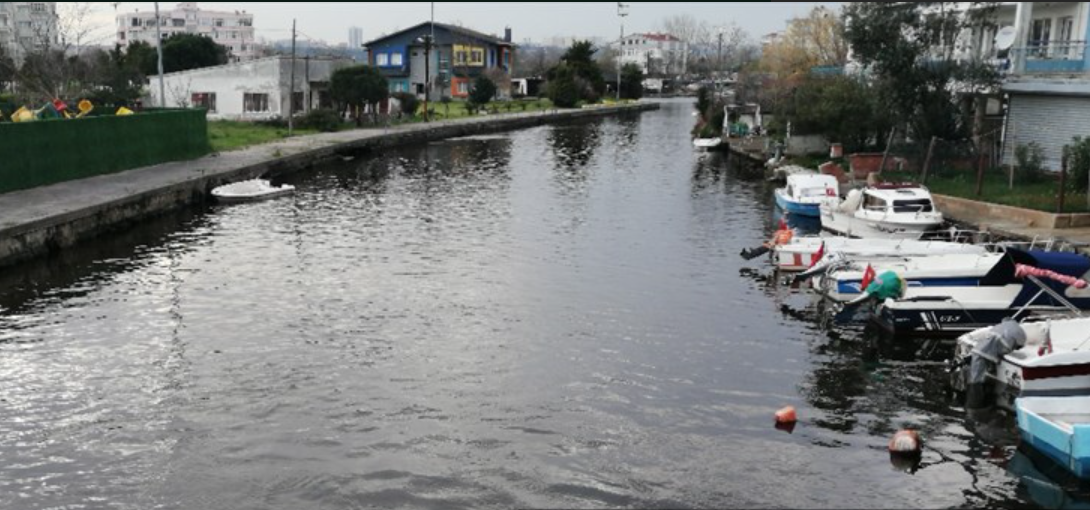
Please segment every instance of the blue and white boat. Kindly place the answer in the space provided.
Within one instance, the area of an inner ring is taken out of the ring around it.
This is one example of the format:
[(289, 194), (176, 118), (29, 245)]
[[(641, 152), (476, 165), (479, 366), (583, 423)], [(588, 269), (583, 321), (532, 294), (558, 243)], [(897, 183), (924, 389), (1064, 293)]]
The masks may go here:
[(824, 275), (819, 277), (817, 287), (827, 298), (841, 302), (853, 300), (863, 293), (862, 284), (868, 265), (876, 275), (891, 270), (903, 278), (908, 287), (938, 287), (977, 286), (993, 271), (1003, 271), (1001, 264), (1006, 257), (1005, 253), (955, 253), (905, 257), (864, 257), (838, 256), (834, 253)]
[(1090, 480), (1090, 397), (1072, 397), (1025, 397), (1017, 399), (1015, 403), (1019, 431), (1023, 441), (1064, 467), (1079, 479)]
[(774, 193), (777, 206), (791, 214), (817, 218), (820, 217), (820, 205), (826, 201), (839, 202), (839, 189), (837, 180), (834, 176), (814, 173), (810, 174), (799, 173), (786, 176), (786, 187), (776, 189)]
[(1019, 276), (1017, 272), (1019, 264), (1051, 271), (1061, 276), (1086, 280), (1090, 277), (1090, 259), (1080, 254), (1056, 252), (1028, 251), (1008, 249), (1005, 258), (974, 286), (939, 286), (908, 287), (899, 299), (887, 299), (877, 305), (873, 318), (879, 326), (896, 335), (931, 336), (956, 336), (1000, 323), (1004, 318), (1024, 319), (1069, 316), (1074, 312), (1090, 309), (1090, 288), (1053, 280)]

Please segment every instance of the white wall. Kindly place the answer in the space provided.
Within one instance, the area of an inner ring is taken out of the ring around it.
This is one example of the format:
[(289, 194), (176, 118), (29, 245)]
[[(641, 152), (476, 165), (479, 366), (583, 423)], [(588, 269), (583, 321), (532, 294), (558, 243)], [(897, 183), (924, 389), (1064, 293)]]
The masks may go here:
[[(209, 112), (209, 118), (248, 119), (262, 119), (281, 116), (281, 97), (278, 59), (271, 58), (164, 75), (167, 107), (191, 106), (191, 96), (195, 93), (216, 93), (216, 112)], [(264, 93), (269, 95), (268, 112), (243, 112), (244, 93)], [(151, 76), (149, 86), (152, 101), (148, 106), (159, 106), (159, 85), (157, 76)]]

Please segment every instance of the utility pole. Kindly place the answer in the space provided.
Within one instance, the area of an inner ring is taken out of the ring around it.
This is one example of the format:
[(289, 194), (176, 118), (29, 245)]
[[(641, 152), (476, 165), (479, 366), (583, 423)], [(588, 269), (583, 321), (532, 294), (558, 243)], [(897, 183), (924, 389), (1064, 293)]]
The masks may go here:
[(160, 108), (166, 108), (165, 95), (164, 74), (161, 29), (161, 21), (159, 7), (159, 3), (155, 2), (156, 31), (157, 41), (157, 53), (158, 61), (157, 65), (158, 69), (160, 94)]
[(294, 124), (293, 120), (294, 106), (295, 76), (296, 52), (296, 20), (293, 18), (292, 37), (291, 64), (291, 69), (290, 78), (291, 82), (289, 87), (288, 116), (288, 137), (292, 136)]
[(621, 98), (621, 77), (624, 40), (624, 19), (628, 14), (627, 9), (628, 5), (618, 1), (617, 8), (617, 12), (620, 19), (620, 36), (619, 47), (620, 49), (617, 61), (617, 85), (616, 98), (619, 102)]
[(430, 118), (428, 102), (431, 91), (430, 72), (430, 50), (434, 40), (434, 2), (431, 2), (430, 34), (425, 37), (425, 82), (424, 105), (424, 116), (425, 122), (430, 122)]

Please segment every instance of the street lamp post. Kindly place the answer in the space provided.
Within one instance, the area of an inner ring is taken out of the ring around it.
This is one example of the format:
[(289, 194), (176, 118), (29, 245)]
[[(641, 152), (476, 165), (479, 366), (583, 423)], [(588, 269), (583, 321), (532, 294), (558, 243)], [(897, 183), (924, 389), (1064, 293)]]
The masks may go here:
[(617, 86), (616, 97), (618, 102), (621, 100), (621, 76), (624, 39), (624, 19), (628, 14), (627, 10), (628, 5), (618, 1), (617, 8), (617, 12), (620, 19), (620, 31), (619, 52), (617, 62)]
[(155, 1), (155, 19), (157, 41), (158, 75), (160, 94), (160, 108), (166, 108), (165, 97), (164, 73), (162, 48), (161, 21), (159, 7), (159, 3)]

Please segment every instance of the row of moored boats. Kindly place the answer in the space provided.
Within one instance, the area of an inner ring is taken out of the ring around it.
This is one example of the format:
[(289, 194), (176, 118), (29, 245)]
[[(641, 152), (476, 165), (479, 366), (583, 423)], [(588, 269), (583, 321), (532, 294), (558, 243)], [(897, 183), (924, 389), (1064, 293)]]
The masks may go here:
[(784, 228), (766, 245), (778, 270), (793, 273), (792, 282), (806, 281), (825, 299), (835, 302), (839, 317), (866, 317), (897, 337), (957, 337), (951, 372), (953, 385), (960, 390), (1001, 395), (1000, 404), (1016, 409), (1020, 431), (1026, 442), (1060, 463), (1080, 478), (1090, 478), (1090, 317), (1083, 314), (1090, 309), (1090, 258), (1078, 253), (1010, 243), (970, 243), (961, 241), (955, 231), (942, 230), (945, 221), (925, 186), (907, 183), (873, 184), (849, 191), (842, 200), (837, 180), (831, 176), (801, 172), (787, 176), (787, 185), (775, 191), (777, 205), (788, 214), (820, 219), (823, 235), (799, 237)]

